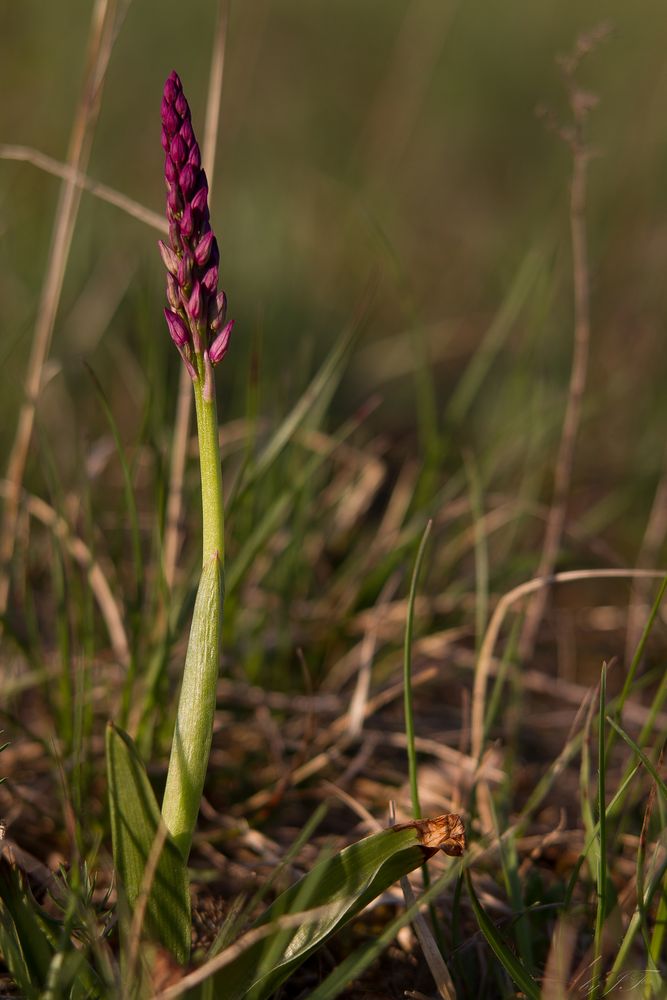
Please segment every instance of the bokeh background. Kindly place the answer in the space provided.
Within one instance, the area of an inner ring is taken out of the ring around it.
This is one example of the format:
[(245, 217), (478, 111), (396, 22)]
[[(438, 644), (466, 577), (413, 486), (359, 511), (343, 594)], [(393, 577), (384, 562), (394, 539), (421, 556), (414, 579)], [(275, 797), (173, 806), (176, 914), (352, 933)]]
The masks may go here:
[[(231, 3), (212, 216), (221, 245), (223, 282), (237, 323), (233, 346), (219, 377), (223, 421), (245, 414), (252, 353), (259, 359), (259, 410), (273, 422), (285, 412), (356, 309), (370, 280), (376, 289), (369, 321), (334, 402), (334, 419), (341, 420), (376, 392), (383, 398), (368, 426), (390, 436), (397, 466), (406, 455), (421, 455), (437, 427), (443, 476), (469, 450), (481, 468), (484, 489), (523, 489), (547, 501), (566, 394), (572, 343), (572, 286), (568, 215), (569, 149), (535, 113), (541, 105), (565, 124), (570, 114), (556, 59), (583, 32), (606, 20), (611, 34), (582, 64), (579, 79), (600, 101), (590, 118), (591, 161), (587, 205), (591, 264), (592, 336), (590, 371), (571, 499), (580, 535), (611, 547), (619, 564), (633, 564), (665, 461), (667, 258), (667, 23), (660, 0), (645, 0), (637, 8), (617, 0), (464, 3), (451, 0), (337, 0), (333, 3), (250, 0)], [(84, 192), (51, 351), (52, 364), (39, 408), (38, 439), (47, 443), (67, 487), (77, 483), (82, 458), (108, 428), (84, 361), (100, 378), (128, 444), (152, 421), (166, 450), (179, 365), (161, 318), (163, 276), (153, 230)], [(164, 77), (177, 67), (202, 130), (216, 5), (211, 0), (130, 2), (112, 56), (90, 163), (89, 174), (159, 212), (164, 204), (158, 109)], [(64, 159), (83, 74), (91, 2), (24, 0), (2, 6), (0, 138)], [(9, 452), (61, 182), (27, 163), (0, 162), (0, 275), (2, 302), (0, 449)], [(452, 404), (462, 375), (498, 318), (501, 325), (474, 398)], [(38, 491), (45, 486), (36, 449), (26, 481)], [(540, 533), (524, 554), (523, 574), (535, 567)]]

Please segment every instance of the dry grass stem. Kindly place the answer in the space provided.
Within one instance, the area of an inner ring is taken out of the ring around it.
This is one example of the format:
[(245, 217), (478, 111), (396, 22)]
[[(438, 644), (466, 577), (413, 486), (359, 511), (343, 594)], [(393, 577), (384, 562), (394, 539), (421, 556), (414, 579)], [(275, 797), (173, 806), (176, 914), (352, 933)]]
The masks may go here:
[[(362, 729), (368, 701), (372, 668), (377, 642), (377, 614), (372, 619), (372, 623), (362, 641), (359, 656), (359, 666), (355, 688), (351, 699), (347, 717), (348, 721), (348, 727), (347, 731), (350, 738), (358, 737)], [(376, 610), (381, 609), (390, 598), (398, 584), (398, 578), (395, 574), (387, 580), (381, 592), (376, 605)]]
[(159, 861), (167, 839), (169, 830), (161, 817), (160, 822), (147, 859), (139, 893), (132, 916), (128, 938), (129, 944), (127, 958), (127, 967), (124, 979), (123, 1000), (128, 1000), (133, 994), (135, 985), (137, 981), (136, 974), (140, 957), (140, 950), (142, 939), (142, 932), (151, 889), (156, 874)]
[[(27, 369), (23, 401), (5, 476), (10, 487), (6, 496), (0, 535), (0, 618), (5, 614), (7, 607), (21, 491), (34, 426), (35, 414), (59, 304), (82, 190), (73, 177), (68, 177), (61, 187), (48, 261)], [(95, 0), (89, 35), (85, 77), (70, 139), (67, 160), (68, 166), (77, 174), (85, 173), (100, 107), (103, 85), (113, 46), (116, 0)]]
[[(19, 498), (20, 504), (30, 515), (50, 529), (56, 537), (61, 540), (75, 560), (87, 574), (87, 578), (105, 624), (115, 658), (121, 666), (127, 667), (130, 659), (129, 643), (123, 620), (121, 608), (113, 594), (111, 587), (99, 563), (82, 539), (73, 534), (65, 519), (40, 498), (21, 491)], [(0, 481), (0, 494), (7, 497), (13, 489), (13, 485), (6, 481)]]
[[(573, 120), (573, 128), (568, 135), (572, 156), (572, 173), (570, 189), (570, 221), (574, 298), (574, 345), (566, 408), (554, 473), (553, 497), (548, 515), (542, 550), (536, 576), (548, 577), (553, 573), (560, 547), (564, 529), (573, 468), (575, 449), (587, 379), (591, 327), (590, 316), (590, 282), (586, 222), (587, 169), (591, 154), (584, 137), (586, 121), (593, 102), (577, 86), (574, 75), (584, 49), (578, 43), (574, 56), (562, 64)], [(518, 647), (520, 660), (524, 662), (531, 659), (548, 598), (549, 588), (545, 587), (536, 592), (527, 609)]]
[(177, 984), (155, 994), (151, 1000), (175, 1000), (228, 965), (254, 944), (279, 931), (307, 925), (311, 922), (315, 922), (336, 911), (337, 904), (333, 903), (299, 913), (284, 915), (269, 923), (250, 930), (243, 935), (229, 947), (182, 978)]
[(594, 579), (662, 579), (666, 571), (635, 570), (625, 569), (602, 569), (600, 570), (579, 570), (560, 572), (547, 577), (533, 579), (514, 588), (500, 599), (493, 612), (481, 647), (474, 677), (471, 721), (472, 729), (472, 755), (477, 761), (481, 760), (484, 740), (484, 717), (487, 680), (489, 676), (494, 649), (505, 617), (511, 606), (526, 597), (552, 585)]
[[(439, 995), (444, 1000), (456, 1000), (456, 992), (453, 981), (441, 954), (432, 932), (425, 918), (422, 913), (417, 912), (411, 922), (423, 953), (432, 975)], [(400, 879), (406, 906), (408, 908), (414, 905), (416, 900), (407, 876)]]
[(22, 145), (0, 144), (0, 159), (28, 162), (38, 168), (71, 184), (120, 209), (128, 215), (162, 233), (168, 233), (168, 227), (165, 216), (152, 211), (140, 203), (105, 184), (92, 179), (85, 173), (68, 164), (57, 160), (35, 149)]

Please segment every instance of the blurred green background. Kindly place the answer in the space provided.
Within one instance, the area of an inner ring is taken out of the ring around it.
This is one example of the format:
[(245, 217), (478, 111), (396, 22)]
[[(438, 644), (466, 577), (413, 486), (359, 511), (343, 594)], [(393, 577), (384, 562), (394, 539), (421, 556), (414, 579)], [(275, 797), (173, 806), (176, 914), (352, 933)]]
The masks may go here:
[[(441, 459), (459, 467), (464, 447), (478, 456), (486, 484), (511, 489), (521, 469), (534, 462), (546, 500), (564, 406), (572, 344), (572, 289), (568, 221), (569, 150), (535, 115), (541, 104), (566, 123), (569, 111), (555, 57), (603, 18), (611, 24), (611, 36), (582, 64), (581, 83), (601, 99), (590, 120), (589, 222), (593, 327), (589, 384), (577, 455), (572, 508), (591, 532), (605, 533), (622, 559), (633, 561), (664, 462), (667, 362), (665, 347), (667, 223), (667, 20), (659, 0), (632, 5), (616, 0), (458, 3), (445, 0), (246, 1), (231, 3), (212, 216), (221, 246), (222, 278), (237, 325), (232, 349), (220, 373), (222, 420), (244, 414), (252, 345), (260, 355), (260, 410), (275, 420), (301, 392), (307, 378), (353, 313), (372, 274), (378, 282), (371, 318), (334, 406), (339, 420), (375, 391), (384, 398), (371, 426), (389, 434), (403, 454), (414, 450), (424, 406), (424, 378), (432, 378), (437, 426), (455, 428)], [(167, 439), (179, 364), (162, 320), (163, 276), (153, 230), (84, 193), (51, 351), (54, 366), (40, 406), (38, 434), (56, 454), (65, 482), (106, 424), (83, 361), (102, 379), (126, 441), (136, 440), (150, 397)], [(216, 4), (211, 0), (130, 2), (113, 52), (89, 169), (90, 175), (160, 212), (164, 204), (158, 110), (164, 78), (173, 67), (180, 72), (198, 129), (202, 131)], [(0, 141), (25, 144), (63, 160), (83, 74), (92, 2), (25, 0), (2, 7)], [(0, 280), (2, 291), (2, 453), (11, 446), (60, 182), (26, 163), (0, 162)], [(457, 422), (446, 408), (461, 375), (524, 268), (520, 299), (497, 356), (464, 418)], [(427, 368), (415, 377), (420, 349), (426, 350)], [(40, 488), (34, 460), (27, 482)]]

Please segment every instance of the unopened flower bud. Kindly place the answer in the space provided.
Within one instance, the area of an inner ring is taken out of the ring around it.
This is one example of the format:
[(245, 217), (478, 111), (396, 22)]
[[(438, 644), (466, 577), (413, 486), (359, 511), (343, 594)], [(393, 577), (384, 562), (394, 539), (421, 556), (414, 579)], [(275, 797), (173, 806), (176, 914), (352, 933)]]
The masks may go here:
[(182, 85), (178, 74), (173, 70), (165, 83), (164, 89), (163, 104), (166, 102), (173, 104), (182, 92)]
[(190, 337), (187, 326), (183, 320), (177, 313), (165, 308), (164, 312), (170, 334), (177, 347), (181, 348), (189, 343)]
[(218, 278), (218, 269), (217, 265), (212, 265), (206, 272), (202, 280), (202, 285), (210, 295), (215, 294), (217, 288)]
[(188, 301), (188, 305), (187, 312), (191, 319), (195, 321), (199, 320), (202, 316), (203, 311), (202, 294), (202, 289), (199, 281), (195, 281), (193, 287), (191, 295)]
[(183, 209), (183, 201), (177, 186), (170, 187), (167, 197), (167, 202), (168, 208), (172, 215), (174, 216), (180, 213)]
[(180, 224), (180, 229), (181, 237), (187, 240), (193, 235), (195, 226), (194, 213), (191, 204), (186, 204)]
[(167, 105), (166, 106), (163, 100), (162, 113), (162, 121), (165, 134), (172, 134), (172, 135), (180, 129), (181, 123), (180, 119), (174, 108)]
[(180, 115), (181, 118), (188, 120), (190, 119), (190, 110), (186, 99), (181, 89), (181, 91), (176, 98), (174, 104), (176, 112)]
[(159, 250), (164, 264), (170, 275), (177, 276), (180, 261), (178, 255), (171, 248), (167, 246), (160, 240), (158, 243)]
[(175, 222), (171, 222), (169, 228), (169, 234), (171, 246), (178, 253), (182, 253), (183, 247), (180, 235), (180, 226)]
[[(207, 221), (209, 217), (208, 204), (208, 187), (200, 187), (194, 195), (191, 204), (193, 212), (196, 212), (199, 216)], [(204, 173), (202, 170), (200, 176)]]
[(165, 175), (166, 179), (170, 185), (177, 181), (179, 176), (179, 172), (177, 166), (168, 153), (165, 159)]
[(221, 361), (227, 352), (231, 334), (234, 324), (234, 320), (230, 320), (224, 327), (214, 340), (209, 349), (209, 356), (212, 364), (215, 365)]
[(171, 158), (177, 166), (181, 166), (187, 161), (188, 149), (183, 139), (179, 133), (172, 139), (169, 152)]
[(211, 249), (215, 239), (213, 232), (209, 229), (202, 237), (196, 247), (194, 254), (195, 262), (201, 267), (207, 264), (211, 253)]
[(187, 148), (189, 149), (194, 145), (196, 141), (190, 118), (189, 117), (184, 120), (179, 132), (180, 135)]
[(217, 295), (215, 301), (211, 303), (209, 314), (209, 321), (212, 332), (217, 333), (225, 323), (227, 308), (227, 300), (225, 292), (221, 290)]
[(177, 278), (180, 288), (183, 289), (189, 290), (191, 283), (193, 264), (193, 258), (186, 251), (179, 263)]
[(176, 278), (168, 272), (167, 274), (166, 291), (167, 302), (172, 310), (178, 310), (180, 307), (180, 298), (178, 284)]
[(183, 168), (179, 177), (179, 182), (183, 197), (186, 203), (190, 200), (196, 189), (197, 185), (199, 171), (188, 162)]

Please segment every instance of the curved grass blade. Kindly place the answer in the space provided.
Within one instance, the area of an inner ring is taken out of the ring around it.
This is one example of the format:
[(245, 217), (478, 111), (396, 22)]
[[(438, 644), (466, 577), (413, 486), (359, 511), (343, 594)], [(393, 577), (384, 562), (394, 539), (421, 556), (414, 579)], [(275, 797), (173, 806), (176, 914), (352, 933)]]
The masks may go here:
[(524, 968), (503, 940), (497, 929), (487, 915), (480, 903), (474, 890), (469, 872), (465, 871), (466, 885), (478, 925), (487, 942), (508, 974), (530, 1000), (540, 1000), (540, 987)]
[(378, 937), (362, 945), (340, 963), (336, 967), (329, 975), (309, 996), (309, 1000), (332, 1000), (340, 994), (352, 980), (358, 978), (369, 965), (382, 954), (401, 929), (413, 920), (425, 904), (432, 905), (440, 892), (459, 874), (460, 870), (458, 866), (449, 868), (435, 880), (413, 904), (397, 915)]
[(326, 907), (321, 916), (298, 927), (281, 930), (252, 945), (220, 973), (216, 984), (228, 1000), (265, 1000), (311, 954), (375, 898), (402, 877), (420, 866), (440, 848), (452, 856), (462, 855), (464, 847), (463, 826), (459, 816), (448, 815), (429, 820), (400, 825), (369, 837), (320, 862), (302, 879), (283, 893), (253, 926), (260, 927), (284, 915)]
[[(174, 842), (166, 836), (150, 887), (144, 886), (144, 877), (154, 843), (159, 834), (162, 821), (158, 805), (143, 764), (129, 736), (109, 722), (106, 740), (109, 798), (114, 864), (130, 909), (134, 911), (144, 891), (148, 890), (145, 912), (145, 926), (148, 934), (162, 943), (182, 965), (188, 960), (190, 947), (190, 900), (187, 868)], [(127, 939), (130, 922), (121, 918), (121, 931)]]
[(667, 785), (660, 775), (657, 769), (648, 757), (620, 725), (608, 714), (606, 720), (628, 745), (653, 779), (658, 790), (667, 803)]

